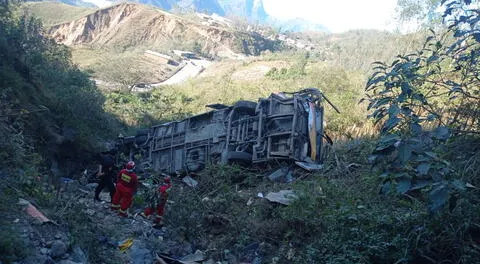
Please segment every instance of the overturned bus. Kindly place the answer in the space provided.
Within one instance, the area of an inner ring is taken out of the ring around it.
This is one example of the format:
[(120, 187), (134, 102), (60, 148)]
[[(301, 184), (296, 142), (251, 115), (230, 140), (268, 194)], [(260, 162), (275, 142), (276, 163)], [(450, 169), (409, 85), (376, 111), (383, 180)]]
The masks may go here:
[(257, 102), (245, 101), (239, 101), (232, 106), (217, 104), (207, 106), (214, 110), (178, 121), (170, 122), (154, 126), (149, 129), (138, 131), (136, 136), (120, 137), (118, 142), (119, 148), (128, 153), (130, 158), (141, 157), (137, 162), (144, 169), (149, 168), (157, 172), (172, 173), (191, 172), (201, 170), (208, 164), (224, 163), (255, 164), (281, 161), (294, 162), (298, 165), (309, 170), (320, 169), (324, 156), (325, 143), (332, 143), (324, 134), (324, 109), (323, 105), (324, 99), (329, 103), (328, 99), (317, 89), (309, 88), (297, 92), (289, 93), (285, 92), (272, 94), (267, 98), (261, 99)]

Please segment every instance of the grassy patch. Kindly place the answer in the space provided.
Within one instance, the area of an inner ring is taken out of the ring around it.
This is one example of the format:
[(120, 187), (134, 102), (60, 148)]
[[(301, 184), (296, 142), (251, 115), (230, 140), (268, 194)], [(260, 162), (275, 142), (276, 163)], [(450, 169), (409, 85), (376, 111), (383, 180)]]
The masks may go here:
[(43, 23), (47, 28), (55, 25), (71, 21), (82, 17), (96, 11), (96, 8), (88, 8), (76, 6), (69, 5), (58, 2), (28, 2), (23, 5), (24, 11), (37, 17), (42, 19)]

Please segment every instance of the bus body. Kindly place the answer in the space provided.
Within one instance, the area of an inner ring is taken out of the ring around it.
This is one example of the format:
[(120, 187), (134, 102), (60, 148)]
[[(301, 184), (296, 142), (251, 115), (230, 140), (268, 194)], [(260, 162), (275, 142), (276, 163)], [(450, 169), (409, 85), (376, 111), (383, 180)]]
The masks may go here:
[(240, 101), (231, 106), (219, 105), (210, 105), (214, 110), (178, 121), (170, 122), (154, 126), (131, 137), (122, 137), (119, 141), (120, 147), (128, 149), (131, 159), (137, 153), (141, 153), (143, 166), (158, 172), (171, 173), (189, 172), (201, 170), (209, 163), (236, 163), (245, 164), (266, 163), (272, 161), (292, 161), (305, 168), (320, 168), (323, 157), (322, 153), (324, 132), (323, 126), (324, 120), (323, 95), (318, 89), (309, 88), (293, 93), (277, 93), (256, 102)]

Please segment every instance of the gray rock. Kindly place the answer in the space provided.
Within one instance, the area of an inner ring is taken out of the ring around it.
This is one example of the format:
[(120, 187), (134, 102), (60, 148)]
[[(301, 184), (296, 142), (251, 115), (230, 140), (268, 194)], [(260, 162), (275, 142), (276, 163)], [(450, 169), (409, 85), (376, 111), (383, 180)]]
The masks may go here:
[(71, 254), (67, 253), (63, 255), (62, 258), (63, 259), (67, 259), (71, 256), (69, 255)]
[(93, 216), (95, 214), (95, 210), (91, 209), (87, 209), (86, 208), (85, 213), (91, 216)]
[(21, 262), (24, 264), (53, 264), (54, 262), (51, 258), (51, 257), (44, 255), (33, 255), (28, 257)]
[(51, 248), (52, 245), (54, 241), (50, 241), (46, 242), (46, 247)]
[(82, 263), (75, 262), (71, 260), (60, 260), (62, 261), (58, 262), (58, 264), (80, 264)]
[(60, 240), (56, 240), (58, 241), (54, 241), (50, 250), (50, 256), (54, 258), (57, 258), (63, 256), (67, 251), (67, 246)]
[(73, 250), (71, 258), (74, 261), (80, 263), (87, 263), (88, 260), (87, 259), (86, 255), (82, 249), (79, 247), (77, 246), (73, 248)]
[(142, 241), (138, 240), (134, 240), (132, 247), (130, 248), (131, 254), (130, 252), (131, 263), (136, 264), (149, 264), (153, 263), (153, 256), (151, 251), (145, 247), (144, 243)]
[(86, 185), (86, 188), (92, 190), (94, 190), (97, 186), (99, 184), (95, 183), (90, 183)]
[(95, 215), (96, 219), (101, 219), (105, 218), (105, 214), (102, 212), (96, 212), (96, 217)]
[(46, 248), (42, 248), (41, 247), (40, 252), (42, 255), (47, 255), (48, 253), (48, 249)]
[(61, 239), (62, 239), (62, 235), (60, 234), (56, 234), (54, 238), (58, 240)]

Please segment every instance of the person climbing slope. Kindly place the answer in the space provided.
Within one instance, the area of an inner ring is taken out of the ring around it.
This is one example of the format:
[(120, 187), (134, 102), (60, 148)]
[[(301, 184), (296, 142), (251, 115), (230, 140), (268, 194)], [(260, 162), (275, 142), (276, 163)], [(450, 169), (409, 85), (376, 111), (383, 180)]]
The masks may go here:
[(134, 171), (135, 169), (135, 163), (132, 161), (128, 161), (125, 168), (120, 171), (117, 177), (117, 188), (112, 200), (111, 210), (119, 210), (119, 215), (126, 217), (128, 216), (128, 208), (132, 205), (133, 196), (137, 189), (138, 183), (138, 178)]
[(171, 190), (172, 185), (170, 176), (164, 174), (163, 183), (158, 187), (158, 191), (149, 197), (149, 207), (144, 210), (141, 215), (146, 218), (147, 218), (154, 213), (156, 208), (156, 215), (154, 221), (153, 221), (156, 226), (160, 226), (163, 225), (163, 217), (165, 210), (165, 206), (167, 202), (168, 198), (169, 191)]
[(112, 201), (115, 191), (114, 181), (115, 173), (115, 164), (114, 159), (115, 151), (112, 150), (107, 152), (102, 153), (99, 160), (99, 167), (96, 176), (98, 179), (98, 185), (95, 190), (95, 194), (94, 199), (96, 201), (101, 201), (99, 196), (102, 190), (107, 187), (109, 191), (111, 200)]

